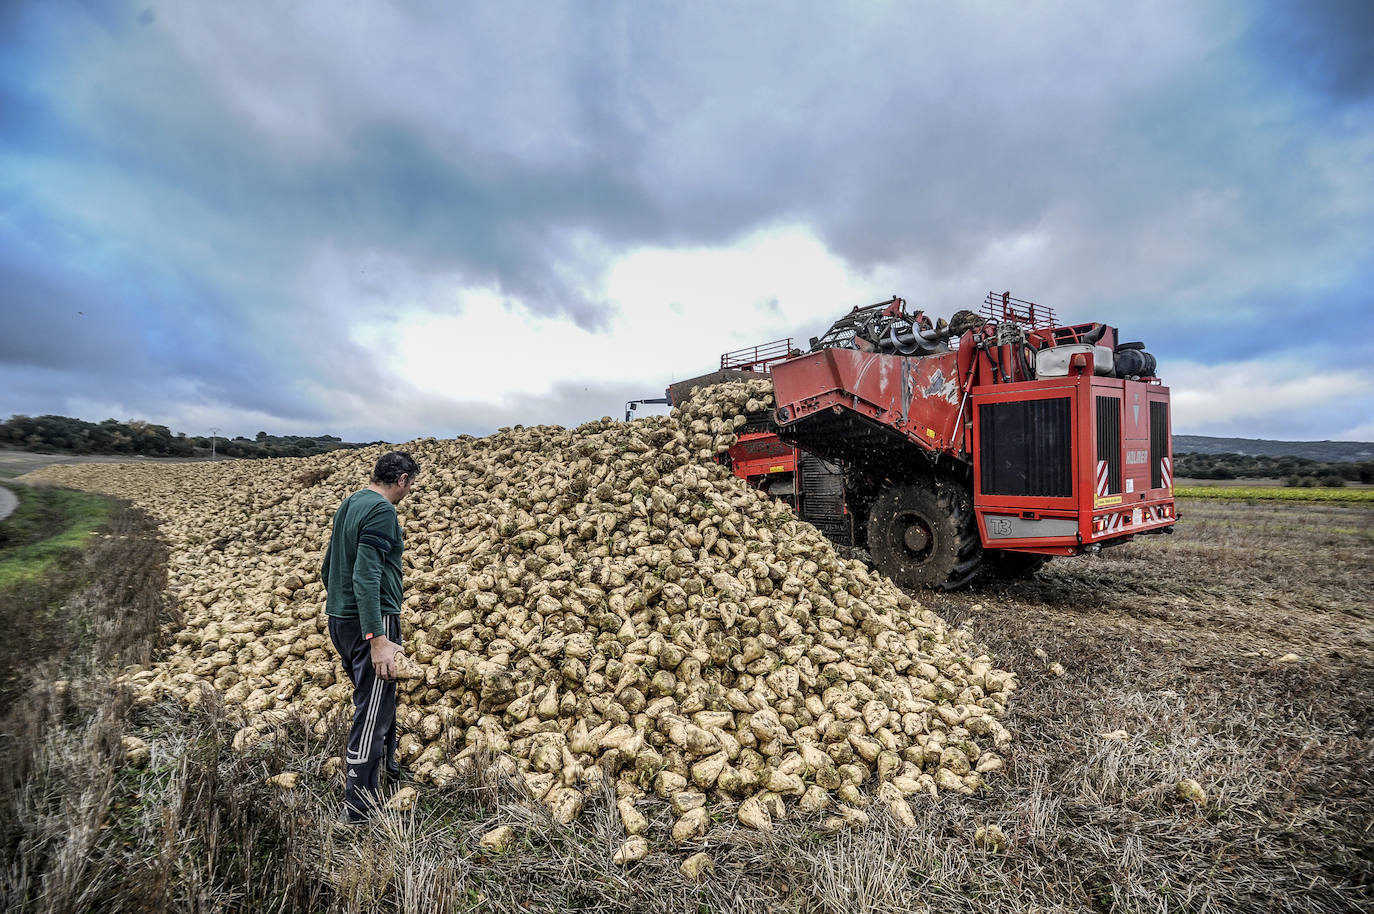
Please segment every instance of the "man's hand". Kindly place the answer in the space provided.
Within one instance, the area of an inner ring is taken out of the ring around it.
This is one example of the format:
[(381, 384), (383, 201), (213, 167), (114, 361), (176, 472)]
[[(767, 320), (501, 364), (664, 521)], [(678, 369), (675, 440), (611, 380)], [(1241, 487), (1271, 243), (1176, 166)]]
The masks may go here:
[(390, 681), (396, 678), (398, 670), (398, 656), (403, 650), (399, 644), (392, 642), (384, 635), (376, 635), (371, 640), (371, 657), (375, 674), (384, 680)]

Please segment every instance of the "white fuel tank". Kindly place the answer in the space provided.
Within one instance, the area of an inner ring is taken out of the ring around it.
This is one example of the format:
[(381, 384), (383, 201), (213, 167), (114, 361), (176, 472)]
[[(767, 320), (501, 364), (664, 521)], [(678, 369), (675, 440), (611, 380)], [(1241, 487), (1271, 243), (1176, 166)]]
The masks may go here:
[(1040, 350), (1035, 355), (1036, 377), (1062, 377), (1068, 375), (1071, 361), (1074, 355), (1081, 353), (1089, 353), (1093, 354), (1094, 374), (1102, 376), (1111, 376), (1114, 372), (1113, 351), (1108, 347), (1086, 343), (1078, 343), (1052, 347)]

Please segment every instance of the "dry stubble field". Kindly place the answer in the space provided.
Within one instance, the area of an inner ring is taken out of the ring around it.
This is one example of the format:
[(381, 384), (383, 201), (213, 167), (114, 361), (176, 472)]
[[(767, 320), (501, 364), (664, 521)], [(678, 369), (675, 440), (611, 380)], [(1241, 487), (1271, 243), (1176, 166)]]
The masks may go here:
[[(21, 910), (257, 910), (269, 902), (282, 910), (919, 911), (1356, 911), (1374, 907), (1374, 792), (1371, 787), (1374, 632), (1368, 600), (1374, 576), (1374, 511), (1367, 507), (1188, 500), (1177, 536), (1151, 538), (1095, 557), (1054, 562), (1033, 581), (948, 595), (916, 595), (952, 620), (964, 622), (1022, 682), (1006, 722), (1016, 736), (1007, 764), (983, 795), (917, 803), (917, 827), (903, 830), (879, 812), (868, 827), (825, 836), (805, 819), (787, 820), (768, 836), (726, 824), (707, 839), (716, 870), (691, 883), (676, 871), (683, 854), (662, 841), (648, 859), (625, 870), (608, 860), (619, 839), (610, 803), (591, 797), (584, 821), (564, 828), (522, 802), (514, 784), (488, 777), (424, 793), (414, 812), (394, 814), (366, 834), (340, 834), (325, 821), (339, 800), (330, 781), (309, 774), (338, 749), (299, 734), (249, 758), (231, 753), (225, 723), (170, 707), (136, 710), (91, 693), (44, 691), (49, 709), (31, 702), (6, 726), (32, 743), (5, 801), (17, 824), (7, 887)], [(138, 523), (127, 523), (92, 564), (103, 571), (135, 558), (149, 583), (157, 553), (138, 546)], [(78, 600), (113, 633), (122, 624), (108, 597), (129, 590), (128, 573), (108, 584), (97, 580)], [(153, 764), (103, 777), (101, 764), (118, 769), (118, 735), (129, 731), (153, 741)], [(484, 855), (475, 839), (498, 823), (516, 825), (524, 838), (509, 854)], [(306, 789), (285, 803), (262, 779), (285, 764), (306, 771)], [(126, 640), (147, 639), (159, 611), (147, 593)], [(1205, 804), (1178, 796), (1177, 783), (1194, 778), (1206, 792)], [(45, 855), (53, 880), (15, 867)], [(995, 824), (1006, 842), (975, 841), (976, 828)]]
[[(1029, 583), (933, 598), (934, 607), (952, 620), (963, 620), (1022, 681), (1008, 724), (1019, 739), (1007, 779), (992, 796), (969, 804), (1003, 820), (1013, 846), (987, 877), (1034, 888), (1028, 895), (1000, 886), (1030, 909), (1057, 901), (1044, 891), (1056, 883), (1070, 890), (1058, 900), (1066, 909), (1137, 910), (1369, 910), (1374, 903), (1374, 735), (1374, 511), (1366, 507), (1185, 500), (1178, 535), (1144, 539), (1093, 558), (1056, 561)], [(1200, 808), (1178, 798), (1169, 787), (1185, 776), (1197, 779), (1209, 796)], [(1064, 678), (1049, 677), (1038, 650), (1067, 669)]]
[(200, 462), (202, 458), (148, 458), (144, 457), (132, 458), (126, 455), (69, 455), (37, 453), (0, 447), (0, 479), (17, 477), (30, 472), (55, 465), (94, 463), (127, 463), (134, 462), (150, 464)]

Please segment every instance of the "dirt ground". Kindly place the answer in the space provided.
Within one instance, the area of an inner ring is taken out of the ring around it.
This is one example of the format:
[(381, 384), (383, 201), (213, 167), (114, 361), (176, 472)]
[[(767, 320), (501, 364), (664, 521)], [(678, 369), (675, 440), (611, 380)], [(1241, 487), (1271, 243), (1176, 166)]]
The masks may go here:
[(1175, 537), (1145, 537), (1097, 556), (1054, 560), (1033, 580), (925, 599), (951, 619), (973, 619), (976, 631), (992, 621), (1039, 616), (1048, 637), (1075, 635), (1074, 642), (1092, 633), (1147, 635), (1175, 644), (1170, 650), (1202, 671), (1219, 663), (1253, 668), (1266, 650), (1277, 655), (1296, 652), (1306, 661), (1349, 662), (1368, 667), (1374, 659), (1374, 608), (1369, 601), (1374, 581), (1374, 510), (1364, 506), (1316, 503), (1297, 504), (1216, 500), (1187, 500)]
[[(1111, 910), (1368, 910), (1374, 899), (1374, 637), (1374, 509), (1356, 506), (1187, 500), (1176, 536), (1147, 538), (1091, 558), (1055, 560), (1032, 581), (926, 598), (945, 617), (968, 624), (1003, 664), (1023, 678), (1008, 724), (1019, 740), (1008, 780), (982, 811), (1009, 820), (1013, 856), (1046, 837), (1072, 855), (1064, 877), (1079, 884), (1080, 904)], [(1060, 827), (1037, 834), (1037, 791), (1055, 804)], [(1176, 784), (1183, 778), (1196, 779), (1209, 796), (1205, 806), (1178, 798)], [(1064, 666), (1062, 678), (1048, 672), (1052, 662)]]
[(196, 462), (202, 458), (155, 458), (132, 455), (73, 455), (45, 454), (4, 448), (0, 448), (0, 478), (13, 478), (53, 465), (84, 463), (173, 463)]

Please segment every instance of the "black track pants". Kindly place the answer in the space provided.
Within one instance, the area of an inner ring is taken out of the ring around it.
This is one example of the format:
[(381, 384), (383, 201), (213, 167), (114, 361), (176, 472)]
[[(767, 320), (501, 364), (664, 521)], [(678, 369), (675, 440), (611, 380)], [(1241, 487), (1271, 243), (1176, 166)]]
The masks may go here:
[[(372, 663), (370, 642), (363, 638), (359, 620), (355, 618), (328, 617), (330, 637), (341, 658), (345, 672), (354, 686), (353, 703), (355, 709), (345, 757), (346, 775), (345, 805), (350, 821), (362, 822), (379, 800), (379, 769), (383, 761), (393, 758), (395, 749), (396, 683), (375, 677)], [(399, 615), (383, 615), (383, 624), (389, 640), (401, 644)]]

